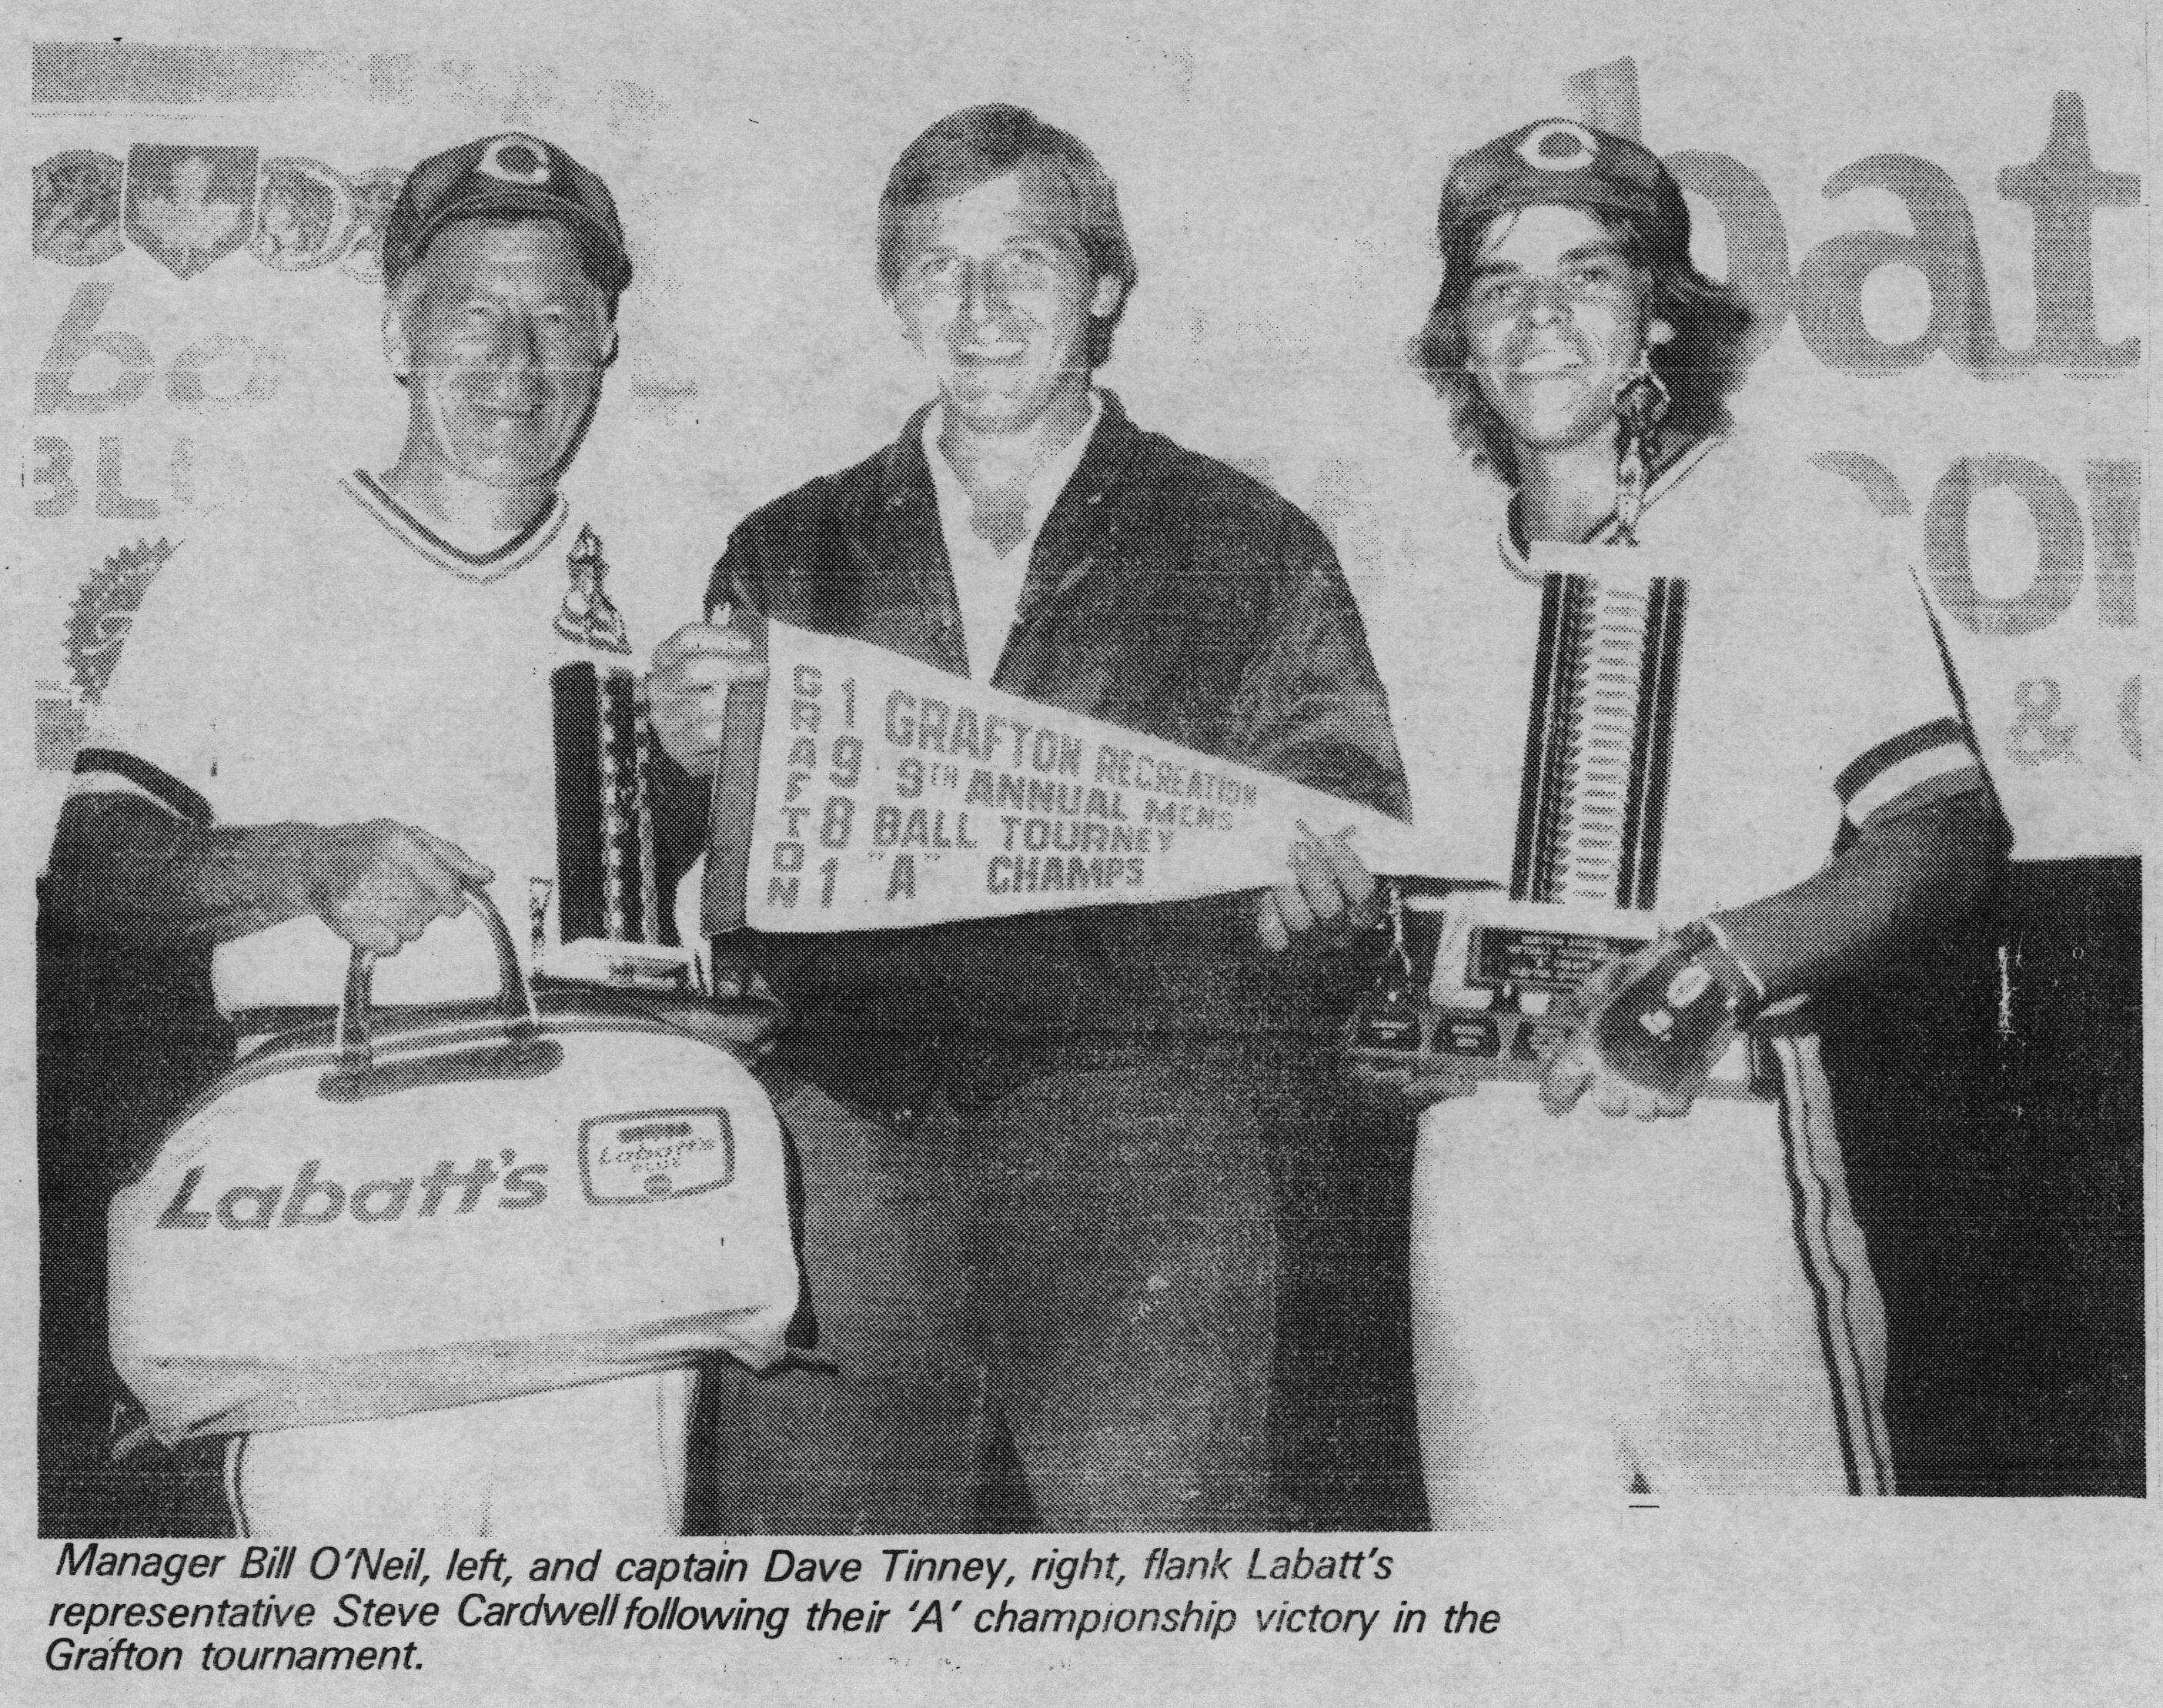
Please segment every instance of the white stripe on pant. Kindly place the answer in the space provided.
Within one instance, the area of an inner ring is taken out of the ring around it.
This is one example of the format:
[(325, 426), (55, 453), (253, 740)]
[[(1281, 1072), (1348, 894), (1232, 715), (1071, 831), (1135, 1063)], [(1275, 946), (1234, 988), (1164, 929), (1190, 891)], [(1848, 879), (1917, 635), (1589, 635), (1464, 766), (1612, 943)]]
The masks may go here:
[(1546, 1114), (1532, 1087), (1495, 1082), (1422, 1115), (1414, 1184), (1412, 1283), (1416, 1375), (1430, 1506), (1438, 1528), (1482, 1527), (1521, 1522), (1562, 1503), (1687, 1494), (1887, 1493), (1893, 1485), (1882, 1415), (1885, 1337), (1883, 1308), (1846, 1192), (1845, 1175), (1815, 1039), (1779, 1044), (1784, 1103), (1705, 1099), (1684, 1119), (1647, 1124), (1604, 1117), (1587, 1105), (1559, 1119)]

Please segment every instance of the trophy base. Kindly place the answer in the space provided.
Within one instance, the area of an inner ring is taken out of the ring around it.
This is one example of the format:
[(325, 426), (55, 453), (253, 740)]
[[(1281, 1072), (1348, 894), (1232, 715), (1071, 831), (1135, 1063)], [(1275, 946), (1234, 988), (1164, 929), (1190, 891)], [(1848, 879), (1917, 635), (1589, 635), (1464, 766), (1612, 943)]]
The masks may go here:
[[(1346, 1056), (1366, 1068), (1481, 1081), (1538, 1082), (1569, 1030), (1559, 1017), (1549, 1018), (1550, 1003), (1576, 988), (1610, 956), (1629, 954), (1658, 935), (1658, 921), (1648, 913), (1591, 905), (1514, 903), (1490, 891), (1460, 891), (1446, 896), (1407, 896), (1408, 940), (1434, 946), (1430, 977), (1371, 996), (1354, 1012), (1342, 1036)], [(1721, 1098), (1754, 1098), (1747, 1040), (1737, 1040), (1702, 1095)]]
[[(1369, 1069), (1484, 1082), (1538, 1082), (1545, 1077), (1548, 1059), (1567, 1035), (1568, 1028), (1533, 1014), (1490, 1008), (1464, 1007), (1382, 997), (1371, 998), (1356, 1011), (1344, 1030), (1343, 1046), (1347, 1057)], [(1738, 1038), (1718, 1065), (1700, 1098), (1756, 1099), (1766, 1094), (1754, 1085), (1747, 1036)]]
[(1370, 999), (1355, 1012), (1345, 1035), (1348, 1052), (1369, 1066), (1381, 1069), (1410, 1069), (1417, 1074), (1446, 1074), (1464, 1078), (1537, 1082), (1544, 1076), (1546, 1058), (1563, 1038), (1563, 1030), (1534, 1014), (1514, 1010), (1450, 1006), (1387, 996)]
[(545, 1015), (558, 1012), (627, 1014), (653, 1019), (734, 1055), (748, 1065), (756, 1065), (767, 1051), (788, 1018), (783, 1005), (772, 998), (748, 994), (710, 994), (693, 985), (669, 988), (558, 978), (543, 972), (535, 977), (535, 993)]
[(584, 938), (544, 952), (535, 968), (537, 977), (556, 981), (658, 993), (689, 993), (695, 988), (694, 951), (684, 947), (599, 938)]
[(1573, 991), (1610, 956), (1628, 955), (1659, 935), (1661, 922), (1650, 912), (1589, 904), (1511, 902), (1488, 891), (1436, 898), (1407, 898), (1407, 911), (1438, 914), (1434, 959), (1426, 994), (1439, 1007), (1480, 1007), (1504, 991), (1560, 994)]

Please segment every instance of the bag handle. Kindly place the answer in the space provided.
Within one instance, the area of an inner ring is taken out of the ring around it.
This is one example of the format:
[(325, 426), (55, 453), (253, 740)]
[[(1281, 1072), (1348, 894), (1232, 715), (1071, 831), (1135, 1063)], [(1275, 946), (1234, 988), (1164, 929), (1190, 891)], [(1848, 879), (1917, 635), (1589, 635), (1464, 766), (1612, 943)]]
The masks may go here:
[[(486, 888), (469, 882), (465, 886), (468, 900), (480, 916), (493, 940), (498, 966), (499, 988), (495, 1001), (503, 1014), (505, 1040), (516, 1044), (536, 1036), (540, 1019), (532, 988), (521, 967), (512, 938)], [(352, 950), (333, 1040), (339, 1077), (364, 1073), (374, 1065), (371, 1034), (372, 977), (378, 956), (355, 945)]]

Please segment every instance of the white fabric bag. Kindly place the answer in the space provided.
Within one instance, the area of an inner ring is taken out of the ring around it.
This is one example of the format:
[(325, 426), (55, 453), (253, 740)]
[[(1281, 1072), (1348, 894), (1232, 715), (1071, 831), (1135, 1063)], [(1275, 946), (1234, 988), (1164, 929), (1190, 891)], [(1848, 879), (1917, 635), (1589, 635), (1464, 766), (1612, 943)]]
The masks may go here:
[(473, 899), (495, 939), (501, 984), (495, 998), (370, 1013), (371, 958), (355, 951), (337, 1021), (285, 1035), (230, 1069), (177, 1123), (145, 1176), (117, 1195), (109, 1211), (111, 1336), (114, 1363), (165, 1441), (390, 1416), (660, 1370), (718, 1350), (762, 1369), (779, 1360), (799, 1297), (779, 1126), (764, 1091), (736, 1056), (669, 1024), (632, 996), (596, 988), (550, 988), (536, 1002), (497, 910), (479, 893)]

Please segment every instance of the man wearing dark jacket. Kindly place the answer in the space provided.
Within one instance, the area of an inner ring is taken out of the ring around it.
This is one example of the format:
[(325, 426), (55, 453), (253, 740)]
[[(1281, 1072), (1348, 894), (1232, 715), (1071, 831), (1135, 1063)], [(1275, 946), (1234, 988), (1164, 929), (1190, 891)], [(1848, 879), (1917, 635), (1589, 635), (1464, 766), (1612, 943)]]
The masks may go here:
[[(1290, 851), (1286, 883), (1259, 896), (1091, 909), (919, 930), (736, 941), (796, 1015), (778, 1063), (780, 1103), (804, 1158), (806, 1265), (822, 1338), (806, 1366), (766, 1378), (728, 1374), (719, 1396), (723, 1529), (938, 1530), (1037, 1521), (1053, 1529), (1261, 1527), (1272, 1522), (1265, 1418), (1278, 1324), (1271, 1154), (1313, 1128), (1322, 1095), (1312, 1043), (1315, 1014), (1370, 881), (1348, 854), (1310, 838)], [(942, 119), (902, 155), (880, 204), (879, 280), (940, 392), (882, 453), (760, 510), (731, 537), (709, 596), (718, 622), (685, 629), (655, 653), (654, 721), (665, 748), (694, 776), (711, 773), (725, 687), (763, 673), (754, 635), (718, 615), (743, 610), (881, 645), (966, 677), (1402, 815), (1404, 778), (1360, 621), (1330, 547), (1309, 520), (1264, 486), (1136, 426), (1092, 381), (1137, 276), (1111, 184), (1086, 147), (1018, 107), (989, 106)], [(995, 1457), (1010, 1439), (1026, 1486), (998, 1495)]]

